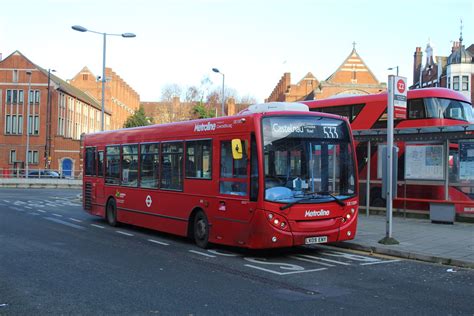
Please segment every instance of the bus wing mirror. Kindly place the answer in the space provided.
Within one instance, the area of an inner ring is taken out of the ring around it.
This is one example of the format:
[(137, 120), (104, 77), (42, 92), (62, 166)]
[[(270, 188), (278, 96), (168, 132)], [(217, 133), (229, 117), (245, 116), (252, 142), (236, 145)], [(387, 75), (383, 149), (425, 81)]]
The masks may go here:
[(232, 147), (232, 155), (234, 160), (238, 160), (242, 159), (243, 155), (243, 152), (242, 143), (240, 139), (232, 139), (231, 145)]

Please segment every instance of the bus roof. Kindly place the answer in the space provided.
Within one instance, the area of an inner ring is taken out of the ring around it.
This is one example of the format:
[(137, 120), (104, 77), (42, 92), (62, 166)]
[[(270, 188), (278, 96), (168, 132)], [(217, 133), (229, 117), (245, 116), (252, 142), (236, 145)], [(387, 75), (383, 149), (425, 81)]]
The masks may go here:
[(223, 134), (241, 133), (251, 131), (254, 120), (262, 116), (293, 115), (306, 115), (333, 118), (346, 121), (348, 124), (348, 120), (344, 117), (332, 114), (311, 112), (312, 111), (302, 111), (297, 109), (296, 111), (274, 111), (253, 113), (249, 112), (232, 116), (209, 118), (153, 125), (98, 132), (84, 135), (83, 138), (88, 144), (97, 142), (102, 143), (125, 142), (138, 142), (145, 141), (160, 133), (160, 138), (164, 139), (195, 138), (208, 138), (216, 133)]
[[(377, 94), (357, 95), (338, 97), (309, 101), (300, 101), (300, 102), (308, 105), (311, 107), (316, 105), (319, 107), (342, 105), (361, 104), (371, 102), (383, 101), (387, 99), (387, 92), (383, 92)], [(450, 89), (444, 88), (426, 88), (420, 89), (408, 90), (408, 99), (426, 98), (435, 97), (442, 98), (453, 99), (469, 103), (471, 103), (464, 95), (456, 91)]]

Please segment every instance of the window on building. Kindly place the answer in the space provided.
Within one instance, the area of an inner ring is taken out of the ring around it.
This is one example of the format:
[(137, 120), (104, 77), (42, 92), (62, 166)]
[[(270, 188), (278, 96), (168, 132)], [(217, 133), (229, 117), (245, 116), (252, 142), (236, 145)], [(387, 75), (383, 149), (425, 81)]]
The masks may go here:
[(10, 150), (9, 157), (9, 164), (12, 164), (17, 160), (16, 155), (16, 150)]
[(24, 100), (24, 91), (22, 90), (18, 90), (18, 102), (19, 104), (23, 104)]
[(190, 178), (211, 179), (212, 153), (211, 154), (212, 144), (212, 140), (200, 140), (198, 141), (190, 141), (186, 142), (186, 149), (185, 172), (186, 178)]
[(105, 183), (108, 184), (118, 185), (120, 181), (120, 146), (107, 146), (106, 149), (106, 172)]
[(161, 179), (161, 189), (182, 190), (183, 186), (183, 142), (171, 142), (162, 144)]
[(453, 90), (459, 91), (459, 76), (454, 76), (453, 79)]
[(30, 115), (28, 121), (28, 133), (31, 135), (39, 135), (39, 116), (37, 115)]
[(469, 77), (467, 76), (462, 76), (462, 91), (469, 91)]
[(40, 92), (39, 90), (35, 90), (34, 93), (34, 101), (37, 105), (40, 101)]
[(5, 118), (5, 134), (12, 134), (12, 116), (10, 115), (6, 115)]
[(450, 89), (451, 89), (451, 77), (448, 76), (447, 79), (447, 88)]
[(38, 164), (39, 158), (39, 152), (37, 151), (31, 150), (33, 151), (28, 151), (28, 163), (31, 164)]
[(12, 81), (14, 82), (18, 82), (18, 70), (14, 69), (12, 75)]
[(33, 104), (34, 100), (34, 94), (35, 94), (34, 90), (30, 90), (29, 93), (28, 103), (31, 104)]
[(12, 102), (12, 90), (6, 90), (6, 104), (11, 104)]
[(12, 102), (13, 104), (17, 104), (18, 102), (18, 90), (13, 90), (13, 98)]
[(10, 135), (17, 135), (22, 134), (22, 132), (23, 120), (22, 115), (11, 115), (7, 114), (6, 116), (5, 114), (5, 134)]
[(125, 186), (129, 186), (136, 187), (138, 186), (138, 145), (123, 145), (122, 148), (122, 165), (121, 163), (122, 169), (121, 168), (122, 179), (121, 184)]
[(141, 154), (140, 163), (140, 186), (146, 188), (158, 188), (159, 174), (159, 144), (157, 143), (155, 144), (142, 144), (140, 150), (140, 156)]
[(88, 147), (90, 148), (86, 148), (85, 155), (85, 162), (84, 160), (85, 168), (85, 175), (88, 176), (94, 176), (96, 175), (95, 164), (96, 159), (95, 158), (96, 148), (94, 147)]

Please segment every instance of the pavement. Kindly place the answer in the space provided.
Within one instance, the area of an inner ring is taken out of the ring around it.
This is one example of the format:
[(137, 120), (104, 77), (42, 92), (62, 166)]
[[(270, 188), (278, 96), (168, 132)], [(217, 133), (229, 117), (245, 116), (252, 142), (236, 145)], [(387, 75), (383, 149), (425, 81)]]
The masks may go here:
[(433, 223), (427, 219), (420, 219), (393, 217), (392, 232), (392, 237), (397, 240), (400, 244), (392, 245), (381, 244), (377, 242), (386, 236), (386, 217), (378, 215), (370, 215), (360, 214), (358, 220), (358, 230), (355, 239), (351, 241), (341, 242), (336, 246), (352, 249), (399, 257), (474, 269), (474, 224), (470, 223), (455, 222), (454, 224), (445, 224)]

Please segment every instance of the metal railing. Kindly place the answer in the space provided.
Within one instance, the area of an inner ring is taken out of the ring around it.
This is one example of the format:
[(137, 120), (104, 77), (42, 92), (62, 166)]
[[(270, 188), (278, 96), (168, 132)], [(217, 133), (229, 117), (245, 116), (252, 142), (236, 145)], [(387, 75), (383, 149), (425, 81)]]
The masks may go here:
[(82, 180), (82, 170), (65, 170), (43, 169), (36, 169), (28, 168), (28, 175), (26, 175), (26, 170), (19, 168), (0, 168), (0, 179), (14, 178), (29, 179), (55, 179), (62, 180), (60, 179), (71, 180)]

